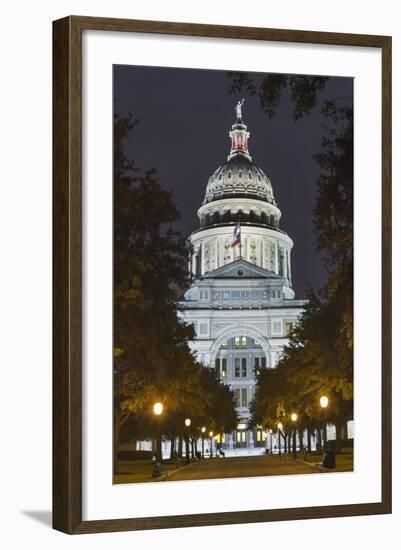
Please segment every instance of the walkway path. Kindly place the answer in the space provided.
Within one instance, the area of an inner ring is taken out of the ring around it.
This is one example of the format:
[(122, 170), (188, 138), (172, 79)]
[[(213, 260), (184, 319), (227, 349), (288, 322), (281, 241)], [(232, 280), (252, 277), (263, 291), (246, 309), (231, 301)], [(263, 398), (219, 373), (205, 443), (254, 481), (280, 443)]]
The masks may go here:
[(168, 480), (181, 480), (204, 479), (224, 478), (275, 475), (300, 474), (308, 474), (315, 473), (316, 469), (311, 465), (293, 460), (292, 458), (275, 455), (243, 457), (220, 459), (205, 459), (173, 473), (169, 475)]

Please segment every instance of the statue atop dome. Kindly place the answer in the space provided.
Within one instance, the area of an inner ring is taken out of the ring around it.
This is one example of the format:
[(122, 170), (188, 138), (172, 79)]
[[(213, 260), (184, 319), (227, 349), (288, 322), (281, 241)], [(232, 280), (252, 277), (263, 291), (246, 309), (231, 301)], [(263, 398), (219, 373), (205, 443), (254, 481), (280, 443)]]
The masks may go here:
[(244, 98), (242, 98), (242, 101), (238, 101), (236, 107), (235, 107), (237, 119), (238, 121), (242, 121), (242, 107), (244, 103)]

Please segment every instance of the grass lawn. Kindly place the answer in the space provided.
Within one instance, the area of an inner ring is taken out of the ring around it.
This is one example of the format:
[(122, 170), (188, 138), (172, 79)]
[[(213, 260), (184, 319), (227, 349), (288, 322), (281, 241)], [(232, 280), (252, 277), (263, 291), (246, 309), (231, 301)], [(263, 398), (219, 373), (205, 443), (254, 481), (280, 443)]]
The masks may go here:
[[(336, 472), (340, 472), (353, 471), (353, 448), (343, 448), (340, 454), (336, 454), (336, 467), (331, 471)], [(314, 454), (316, 453), (308, 453), (305, 459), (300, 453), (299, 457), (310, 463), (320, 463), (322, 460), (322, 453)]]
[[(158, 480), (160, 478), (152, 478), (152, 473), (154, 464), (153, 460), (145, 459), (143, 460), (119, 460), (118, 465), (118, 474), (114, 476), (114, 483), (118, 484), (138, 482), (146, 482)], [(175, 461), (164, 461), (160, 468), (161, 472), (168, 472), (176, 469), (176, 465)], [(186, 464), (185, 459), (178, 461), (178, 467), (182, 467)]]

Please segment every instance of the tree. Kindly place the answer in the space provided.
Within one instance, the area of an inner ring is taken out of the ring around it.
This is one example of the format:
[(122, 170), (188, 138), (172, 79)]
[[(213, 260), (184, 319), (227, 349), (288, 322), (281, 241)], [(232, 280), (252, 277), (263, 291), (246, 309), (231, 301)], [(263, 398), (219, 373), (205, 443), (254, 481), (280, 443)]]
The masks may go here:
[(125, 138), (137, 123), (132, 117), (122, 118), (116, 115), (114, 122), (114, 348), (114, 449), (117, 454), (121, 426), (126, 422), (130, 415), (146, 408), (152, 400), (168, 399), (172, 402), (179, 397), (176, 378), (181, 371), (182, 361), (188, 360), (187, 340), (193, 336), (193, 329), (185, 325), (177, 319), (175, 304), (177, 289), (184, 285), (186, 280), (186, 255), (185, 242), (172, 225), (179, 217), (170, 193), (161, 187), (154, 169), (142, 174), (134, 162), (127, 158), (124, 148)]
[[(308, 426), (319, 424), (322, 416), (317, 397), (323, 393), (330, 395), (329, 420), (336, 424), (338, 433), (345, 420), (352, 418), (353, 410), (353, 110), (352, 106), (338, 106), (335, 101), (325, 101), (320, 109), (326, 120), (326, 135), (323, 140), (321, 151), (314, 156), (321, 169), (317, 184), (317, 196), (314, 211), (314, 225), (317, 250), (322, 251), (328, 274), (327, 284), (318, 293), (310, 291), (309, 301), (298, 328), (292, 335), (274, 374), (265, 372), (258, 380), (253, 408), (253, 422), (276, 425), (280, 415), (290, 407), (296, 409), (301, 416), (301, 424)], [(237, 92), (245, 89), (252, 95), (258, 94), (262, 111), (270, 118), (275, 115), (285, 89), (289, 89), (293, 102), (293, 117), (295, 121), (308, 114), (317, 106), (319, 94), (327, 85), (329, 78), (292, 75), (266, 75), (258, 85), (247, 73), (229, 73), (232, 80), (230, 91)]]
[(199, 364), (187, 344), (194, 336), (193, 327), (187, 325), (177, 317), (176, 300), (178, 292), (188, 284), (186, 243), (172, 225), (180, 217), (169, 192), (163, 189), (154, 170), (142, 174), (134, 161), (128, 159), (124, 149), (125, 138), (137, 123), (132, 117), (122, 118), (117, 115), (114, 121), (114, 410), (114, 467), (116, 472), (121, 429), (128, 421), (131, 435), (148, 436), (155, 433), (152, 406), (154, 402), (161, 401), (165, 408), (159, 421), (161, 431), (173, 441), (176, 435), (182, 434), (183, 421), (187, 415), (195, 419), (206, 418), (210, 425), (216, 417), (221, 425), (229, 425), (235, 414), (231, 392), (216, 380), (210, 370)]

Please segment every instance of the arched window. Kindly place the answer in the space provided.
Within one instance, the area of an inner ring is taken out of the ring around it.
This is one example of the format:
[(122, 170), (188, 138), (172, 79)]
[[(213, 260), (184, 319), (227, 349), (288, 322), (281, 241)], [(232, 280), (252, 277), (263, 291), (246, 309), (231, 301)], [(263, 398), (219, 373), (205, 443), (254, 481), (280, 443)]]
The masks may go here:
[(218, 211), (215, 211), (213, 214), (213, 224), (215, 224), (219, 223), (220, 216)]
[(261, 223), (266, 224), (267, 222), (267, 217), (265, 212), (262, 212), (261, 215)]

